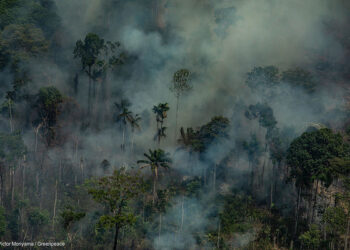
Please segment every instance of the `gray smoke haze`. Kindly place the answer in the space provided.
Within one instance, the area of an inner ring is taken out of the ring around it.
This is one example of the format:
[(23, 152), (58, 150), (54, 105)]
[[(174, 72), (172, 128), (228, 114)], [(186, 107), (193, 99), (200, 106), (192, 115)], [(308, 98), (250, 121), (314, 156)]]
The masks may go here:
[[(247, 175), (249, 170), (246, 156), (235, 158), (229, 154), (236, 148), (236, 139), (247, 138), (253, 133), (258, 134), (260, 140), (264, 141), (265, 131), (260, 131), (257, 122), (248, 122), (244, 115), (244, 107), (263, 101), (263, 95), (253, 94), (245, 84), (246, 73), (258, 66), (278, 65), (281, 71), (298, 66), (313, 69), (318, 55), (326, 55), (334, 64), (342, 59), (342, 45), (325, 31), (325, 22), (342, 22), (347, 10), (339, 6), (340, 1), (318, 0), (198, 0), (163, 1), (162, 20), (166, 27), (158, 30), (150, 28), (151, 7), (142, 0), (119, 1), (119, 9), (110, 9), (111, 0), (55, 0), (61, 19), (64, 33), (62, 57), (73, 62), (73, 51), (76, 40), (84, 38), (87, 33), (95, 32), (106, 40), (120, 41), (124, 50), (138, 58), (130, 65), (122, 66), (121, 72), (128, 71), (127, 77), (120, 77), (117, 73), (109, 74), (110, 92), (113, 100), (108, 104), (112, 113), (114, 102), (123, 97), (131, 101), (131, 110), (142, 116), (141, 130), (134, 133), (135, 151), (122, 154), (119, 149), (123, 137), (117, 125), (106, 125), (99, 131), (80, 132), (79, 127), (68, 127), (64, 129), (77, 136), (79, 152), (77, 156), (74, 141), (65, 145), (65, 157), (76, 163), (74, 167), (79, 168), (80, 158), (85, 164), (98, 165), (106, 158), (114, 166), (127, 165), (136, 167), (136, 162), (148, 148), (159, 147), (153, 139), (157, 122), (151, 108), (161, 102), (169, 102), (170, 110), (165, 124), (168, 128), (168, 136), (160, 147), (173, 154), (174, 162), (172, 168), (187, 175), (199, 175), (201, 171), (211, 169), (213, 164), (220, 164), (227, 156), (232, 159), (228, 165), (231, 181), (219, 183), (223, 193), (241, 186), (244, 179), (234, 177)], [(343, 89), (330, 88), (330, 82), (313, 94), (314, 101), (306, 102), (309, 94), (283, 83), (277, 89), (277, 96), (269, 101), (280, 129), (292, 127), (299, 133), (303, 132), (310, 123), (321, 123), (340, 124), (343, 118), (342, 108), (344, 104)], [(211, 117), (221, 115), (229, 118), (231, 122), (229, 134), (230, 139), (210, 147), (206, 156), (208, 161), (193, 162), (197, 167), (195, 172), (189, 173), (188, 169), (189, 155), (183, 152), (178, 152), (174, 137), (176, 100), (170, 89), (173, 73), (180, 68), (186, 68), (193, 72), (192, 91), (180, 99), (178, 126), (196, 128), (210, 121)], [(165, 229), (160, 236), (154, 236), (154, 248), (159, 249), (185, 249), (196, 241), (193, 233), (203, 231), (208, 227), (208, 217), (210, 212), (211, 196), (186, 200), (184, 208), (185, 220), (183, 231), (176, 235)], [(77, 61), (63, 66), (41, 59), (29, 63), (32, 81), (31, 93), (35, 94), (42, 85), (54, 85), (66, 95), (71, 95), (72, 74), (80, 69)], [(173, 202), (174, 206), (164, 214), (164, 224), (180, 225), (182, 198), (177, 196)], [(86, 104), (87, 76), (80, 76), (80, 91), (76, 101)], [(32, 147), (36, 134), (29, 130), (25, 136), (26, 145)], [(215, 15), (225, 10), (230, 10), (220, 22)], [(248, 243), (251, 235), (241, 236), (242, 245)], [(52, 150), (50, 156), (53, 160), (60, 153)], [(329, 114), (318, 112), (320, 104)], [(102, 175), (106, 173), (96, 168), (95, 174)], [(5, 79), (8, 75), (5, 71), (0, 77)], [(132, 137), (130, 130), (126, 137)], [(335, 109), (340, 111), (334, 114)]]

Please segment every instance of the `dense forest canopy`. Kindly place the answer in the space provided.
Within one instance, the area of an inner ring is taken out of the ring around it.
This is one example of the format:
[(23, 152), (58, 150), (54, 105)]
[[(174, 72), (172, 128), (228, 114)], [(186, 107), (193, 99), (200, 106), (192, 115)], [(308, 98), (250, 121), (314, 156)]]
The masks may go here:
[[(342, 0), (279, 1), (265, 0), (177, 0), (0, 0), (0, 247), (18, 242), (59, 244), (66, 249), (277, 249), (350, 249), (350, 3)], [(31, 249), (42, 248), (38, 244)]]

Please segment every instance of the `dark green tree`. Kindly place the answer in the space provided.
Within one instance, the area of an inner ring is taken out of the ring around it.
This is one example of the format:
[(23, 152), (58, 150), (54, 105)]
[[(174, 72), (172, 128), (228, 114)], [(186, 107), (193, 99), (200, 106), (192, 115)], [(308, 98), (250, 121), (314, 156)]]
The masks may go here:
[(105, 45), (105, 41), (96, 34), (92, 33), (88, 33), (85, 38), (84, 41), (80, 40), (77, 41), (73, 54), (74, 54), (74, 58), (80, 58), (82, 69), (87, 75), (89, 79), (88, 100), (88, 115), (91, 111), (91, 98), (93, 97), (92, 88), (96, 89), (94, 84), (92, 87), (92, 81), (95, 82), (96, 78), (101, 72), (101, 67), (106, 63), (99, 59), (99, 57), (102, 52)]
[(120, 170), (115, 170), (112, 176), (102, 177), (98, 179), (94, 179), (89, 182), (88, 192), (95, 201), (103, 205), (108, 213), (103, 215), (99, 218), (98, 227), (109, 228), (115, 228), (114, 244), (113, 249), (116, 250), (118, 245), (118, 235), (121, 228), (127, 225), (132, 225), (136, 220), (136, 216), (135, 214), (128, 205), (130, 202), (143, 192), (143, 182), (139, 175), (134, 175), (127, 173), (125, 169), (121, 168)]
[(334, 245), (336, 245), (338, 249), (339, 248), (340, 248), (341, 237), (340, 236), (345, 234), (347, 231), (348, 216), (347, 214), (342, 207), (328, 207), (325, 211), (322, 217), (322, 221), (324, 224), (325, 230), (330, 241), (331, 247), (331, 249), (334, 249)]
[(299, 239), (301, 242), (302, 246), (306, 248), (306, 249), (310, 249), (315, 250), (320, 249), (321, 241), (321, 233), (317, 226), (318, 225), (311, 225), (309, 230), (300, 235)]
[[(296, 220), (295, 232), (296, 234), (298, 218), (301, 192), (303, 188), (311, 189), (311, 193), (309, 201), (310, 206), (313, 198), (314, 200), (313, 209), (315, 211), (317, 190), (319, 182), (323, 183), (327, 188), (333, 181), (333, 179), (338, 175), (331, 163), (332, 159), (345, 156), (347, 148), (340, 134), (338, 133), (333, 133), (329, 128), (324, 128), (319, 130), (311, 132), (306, 132), (292, 142), (287, 152), (286, 162), (290, 169), (290, 178), (293, 179), (298, 190), (296, 210)], [(312, 213), (309, 217), (309, 222), (313, 220), (313, 210)]]
[(37, 100), (35, 104), (38, 114), (38, 119), (33, 122), (35, 127), (42, 126), (46, 140), (47, 145), (52, 145), (56, 138), (56, 130), (57, 118), (61, 111), (61, 105), (64, 101), (64, 97), (56, 87), (50, 86), (48, 87), (44, 87), (40, 88), (37, 96)]
[(169, 165), (172, 161), (169, 155), (171, 154), (167, 153), (161, 149), (157, 149), (153, 150), (149, 149), (149, 154), (145, 153), (144, 154), (146, 160), (138, 160), (137, 163), (141, 165), (142, 163), (141, 168), (149, 167), (151, 169), (153, 176), (153, 204), (155, 199), (156, 193), (156, 187), (158, 179), (158, 172), (161, 167), (165, 169), (167, 169), (171, 166)]
[(71, 233), (71, 229), (74, 223), (78, 222), (80, 220), (86, 216), (85, 212), (82, 212), (78, 210), (72, 206), (68, 205), (69, 206), (66, 206), (60, 214), (61, 223), (66, 232), (67, 232), (68, 242), (70, 242), (72, 248), (73, 234)]
[(308, 93), (313, 93), (316, 89), (316, 85), (313, 78), (312, 74), (308, 71), (301, 68), (293, 68), (295, 69), (290, 69), (282, 73), (281, 81), (285, 82), (289, 84), (294, 87), (298, 87), (303, 89)]
[(116, 122), (120, 123), (123, 133), (123, 138), (121, 146), (122, 151), (126, 150), (125, 149), (125, 135), (127, 127), (128, 124), (132, 125), (132, 123), (134, 119), (131, 111), (128, 109), (130, 106), (131, 105), (129, 101), (125, 99), (123, 99), (119, 102), (121, 103), (115, 103), (115, 106), (117, 110), (117, 112), (115, 116)]
[(280, 80), (279, 71), (277, 67), (273, 66), (268, 66), (264, 67), (255, 67), (251, 72), (247, 73), (246, 83), (251, 90), (255, 93), (257, 93), (262, 96), (266, 100), (272, 96), (271, 91), (274, 87), (278, 85)]
[(167, 112), (170, 109), (168, 103), (159, 103), (158, 105), (153, 107), (153, 111), (156, 115), (157, 128), (157, 132), (154, 139), (158, 141), (158, 144), (160, 144), (161, 138), (165, 138), (166, 136), (165, 132), (167, 127), (165, 127), (163, 126), (164, 122), (167, 117)]

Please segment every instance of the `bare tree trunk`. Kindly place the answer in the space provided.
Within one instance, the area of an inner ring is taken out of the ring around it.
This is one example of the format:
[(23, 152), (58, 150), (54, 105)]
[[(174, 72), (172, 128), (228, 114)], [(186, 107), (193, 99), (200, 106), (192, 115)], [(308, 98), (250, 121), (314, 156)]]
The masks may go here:
[(301, 190), (301, 186), (299, 186), (298, 191), (298, 195), (296, 208), (295, 215), (295, 224), (294, 233), (294, 237), (296, 237), (297, 233), (298, 222), (299, 218), (299, 208), (300, 204)]
[(35, 133), (35, 154), (37, 152), (38, 138), (38, 134), (40, 129), (42, 125), (42, 123), (41, 123), (34, 129)]
[(179, 97), (181, 96), (177, 95), (176, 98), (177, 99), (176, 102), (176, 114), (175, 129), (175, 143), (177, 139), (177, 127), (178, 117), (179, 101)]
[(23, 164), (22, 179), (22, 197), (24, 200), (25, 188), (25, 168), (26, 168)]
[(220, 238), (221, 224), (219, 219), (218, 232), (217, 243), (217, 247), (219, 250), (220, 246)]
[(272, 209), (273, 203), (273, 182), (271, 183), (270, 194), (270, 209)]
[(253, 161), (250, 160), (249, 163), (251, 171), (250, 182), (251, 188), (251, 192), (253, 196), (254, 190), (254, 165)]
[(215, 193), (216, 185), (216, 171), (217, 165), (216, 163), (214, 167), (213, 182), (213, 190)]
[(126, 150), (125, 149), (125, 126), (124, 124), (123, 131), (123, 138), (122, 147), (122, 151)]
[(158, 178), (157, 167), (154, 171), (154, 175), (153, 186), (153, 192), (152, 203), (154, 206), (154, 202), (156, 197), (156, 187)]
[[(4, 185), (3, 174), (3, 170), (0, 170), (1, 171), (0, 176), (0, 182), (1, 180), (0, 187), (0, 205), (3, 205), (3, 195)], [(3, 166), (0, 167), (3, 168)]]
[(39, 173), (36, 173), (36, 191), (39, 197)]
[[(263, 164), (262, 169), (262, 173), (260, 179), (260, 186), (263, 187), (264, 185), (264, 181), (265, 167), (266, 161), (266, 157), (265, 155)], [(265, 154), (266, 156), (266, 153)]]
[(9, 113), (10, 121), (9, 119), (10, 125), (10, 132), (12, 133), (14, 129), (13, 126), (12, 110), (12, 106), (11, 104), (12, 100), (10, 99), (8, 100), (9, 104)]
[(345, 244), (344, 250), (348, 250), (348, 241), (350, 233), (350, 218), (348, 218), (347, 223), (347, 227), (345, 239), (345, 243), (344, 246)]
[(273, 163), (272, 168), (272, 180), (271, 184), (270, 197), (270, 208), (272, 208), (273, 201), (275, 189), (276, 189), (276, 165), (277, 164)]
[(55, 190), (55, 194), (54, 205), (53, 212), (52, 225), (52, 229), (54, 232), (55, 228), (55, 223), (56, 211), (57, 199), (58, 183), (56, 179)]
[(162, 227), (162, 215), (160, 211), (159, 216), (159, 241), (160, 239)]
[(182, 199), (181, 212), (182, 210), (181, 215), (181, 221), (180, 230), (181, 232), (183, 228), (184, 216), (184, 195), (183, 194)]
[(80, 162), (81, 175), (82, 177), (82, 182), (84, 182), (84, 164), (82, 160)]
[(143, 196), (142, 211), (143, 224), (145, 221), (145, 196)]
[[(91, 66), (89, 66), (88, 73), (89, 73), (88, 75), (89, 81), (88, 96), (88, 116), (89, 116), (90, 116), (91, 108), (91, 86), (92, 88), (91, 83), (92, 85), (91, 80)], [(90, 117), (87, 117), (89, 118), (90, 118)]]
[(63, 181), (62, 180), (62, 161), (60, 158), (59, 163), (59, 182)]
[(11, 185), (12, 183), (11, 190), (11, 207), (15, 206), (14, 205), (14, 186), (15, 188), (14, 179), (15, 171), (12, 167), (11, 171), (12, 173), (11, 179), (12, 177)]
[(133, 152), (134, 146), (134, 134), (135, 134), (133, 129), (132, 133), (131, 144), (131, 152)]
[(75, 145), (75, 150), (74, 157), (76, 162), (78, 162), (78, 152), (79, 138), (78, 137), (74, 137), (75, 144), (74, 147)]
[(316, 208), (317, 204), (317, 200), (318, 186), (319, 182), (317, 179), (316, 183), (315, 192), (314, 190), (315, 194), (314, 192), (313, 204), (312, 211), (311, 222), (313, 222)]

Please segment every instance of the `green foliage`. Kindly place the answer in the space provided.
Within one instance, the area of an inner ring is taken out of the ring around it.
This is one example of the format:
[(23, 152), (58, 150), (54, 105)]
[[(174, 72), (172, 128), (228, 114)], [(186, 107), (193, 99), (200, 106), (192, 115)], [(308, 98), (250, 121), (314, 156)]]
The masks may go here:
[(123, 126), (127, 126), (127, 122), (131, 123), (133, 119), (132, 112), (128, 110), (131, 104), (127, 99), (123, 99), (119, 102), (121, 103), (115, 103), (116, 111), (115, 118), (116, 122), (118, 122), (122, 123)]
[(220, 218), (222, 230), (225, 233), (242, 233), (246, 232), (252, 228), (252, 225), (249, 221), (249, 217), (253, 216), (252, 205), (251, 200), (246, 197), (236, 196), (225, 197), (225, 203), (222, 211), (219, 216)]
[(302, 88), (308, 92), (309, 93), (311, 93), (315, 91), (316, 85), (310, 72), (301, 68), (294, 68), (296, 69), (291, 69), (284, 72), (282, 74), (281, 80), (284, 82), (289, 83), (290, 85)]
[(170, 157), (170, 154), (161, 149), (157, 149), (153, 150), (149, 149), (149, 154), (145, 153), (144, 154), (146, 160), (138, 160), (137, 162), (138, 164), (142, 163), (141, 168), (148, 167), (150, 167), (152, 171), (155, 175), (157, 178), (158, 174), (158, 168), (161, 167), (167, 169), (170, 167), (169, 165), (172, 161)]
[(35, 121), (36, 125), (41, 124), (44, 130), (44, 134), (48, 145), (51, 145), (52, 141), (54, 141), (56, 137), (56, 132), (55, 127), (57, 122), (57, 118), (61, 111), (61, 105), (65, 99), (60, 92), (56, 87), (50, 86), (48, 87), (44, 87), (40, 88), (37, 96), (37, 100), (35, 104), (38, 112), (39, 119)]
[(57, 112), (58, 106), (59, 104), (63, 102), (63, 97), (59, 90), (55, 87), (51, 86), (47, 87), (43, 87), (39, 89), (38, 100), (44, 110), (44, 112), (48, 115), (53, 112)]
[(170, 109), (169, 105), (167, 104), (169, 103), (159, 103), (158, 105), (153, 107), (153, 109), (152, 109), (154, 113), (155, 113), (157, 118), (157, 122), (160, 121), (158, 122), (163, 122), (164, 120), (167, 116), (167, 111), (171, 110)]
[(306, 249), (315, 249), (313, 250), (319, 249), (319, 248), (321, 244), (321, 233), (317, 226), (318, 225), (311, 225), (309, 230), (305, 232), (299, 236), (299, 240), (301, 241), (302, 246), (306, 247)]
[(15, 207), (17, 208), (11, 210), (8, 216), (8, 223), (7, 228), (11, 235), (11, 238), (17, 240), (19, 236), (19, 223), (20, 225), (19, 217), (20, 211), (18, 207)]
[(259, 91), (259, 90), (277, 85), (279, 82), (279, 71), (277, 67), (273, 66), (268, 66), (264, 67), (255, 67), (251, 72), (247, 73), (247, 76), (246, 83), (251, 89)]
[(277, 122), (274, 116), (273, 111), (267, 104), (263, 104), (259, 103), (255, 105), (250, 105), (248, 110), (245, 114), (248, 119), (254, 119), (258, 118), (260, 126), (265, 127), (263, 128), (271, 129), (275, 127), (277, 123)]
[(158, 212), (164, 213), (166, 210), (166, 206), (169, 205), (169, 200), (172, 195), (172, 194), (171, 190), (167, 189), (162, 189), (164, 190), (158, 190), (157, 195), (158, 198), (156, 202), (155, 206)]
[(308, 186), (315, 180), (321, 180), (327, 187), (332, 183), (333, 179), (337, 174), (330, 161), (331, 160), (337, 157), (344, 157), (346, 153), (346, 147), (340, 134), (336, 134), (327, 128), (312, 132), (306, 132), (292, 142), (287, 153), (287, 164), (291, 169), (290, 176), (296, 179), (298, 185), (303, 185)]
[(259, 157), (262, 153), (263, 151), (261, 146), (255, 134), (253, 134), (248, 142), (246, 141), (243, 142), (243, 147), (246, 151), (248, 155), (249, 160), (254, 163), (256, 163), (259, 161)]
[(38, 228), (47, 224), (48, 224), (49, 220), (49, 212), (46, 210), (41, 210), (40, 208), (34, 207), (30, 209), (28, 213), (28, 221), (31, 226), (36, 227)]
[(80, 220), (84, 217), (85, 217), (85, 212), (81, 212), (76, 210), (76, 209), (71, 206), (66, 206), (62, 212), (60, 214), (62, 220), (61, 221), (64, 228), (64, 229), (69, 230), (72, 224)]
[(0, 34), (0, 69), (6, 66), (11, 61), (12, 68), (16, 69), (19, 62), (27, 60), (32, 57), (36, 57), (46, 52), (48, 48), (48, 43), (45, 38), (42, 30), (36, 27), (31, 24), (12, 24), (7, 26)]
[(216, 116), (212, 118), (210, 122), (200, 127), (200, 128), (196, 136), (196, 138), (193, 142), (197, 144), (196, 147), (199, 147), (202, 152), (206, 150), (212, 143), (217, 142), (221, 139), (226, 138), (228, 138), (228, 131), (230, 123), (230, 122), (226, 117), (220, 116)]
[(345, 233), (346, 231), (347, 220), (348, 218), (343, 208), (339, 207), (328, 207), (325, 211), (322, 217), (322, 220), (324, 224), (325, 222), (325, 227), (328, 234), (333, 238), (339, 237), (340, 235)]
[(180, 149), (184, 149), (191, 153), (196, 152), (204, 152), (212, 143), (217, 142), (222, 139), (228, 137), (228, 132), (230, 121), (225, 117), (221, 116), (217, 116), (212, 118), (210, 122), (202, 126), (197, 130), (192, 129), (194, 128), (186, 128), (186, 133), (183, 127), (180, 128), (180, 133), (181, 137), (178, 141), (181, 145)]
[[(73, 53), (75, 58), (80, 58), (83, 71), (87, 68), (91, 69), (91, 67), (97, 63), (98, 63), (98, 57), (102, 51), (104, 47), (105, 42), (103, 38), (102, 40), (97, 34), (92, 33), (88, 33), (85, 38), (83, 43), (83, 41), (79, 39), (76, 43), (76, 45)], [(92, 77), (91, 73), (92, 72), (88, 71), (87, 72), (91, 78)]]
[(308, 93), (313, 93), (316, 89), (316, 84), (314, 81), (312, 74), (308, 71), (299, 67), (291, 69), (285, 71), (280, 74), (278, 68), (274, 66), (268, 66), (264, 67), (255, 67), (251, 72), (247, 73), (246, 83), (253, 91), (263, 95), (266, 99), (272, 96), (271, 92), (273, 87), (277, 86), (279, 83), (284, 82), (291, 85), (291, 86), (303, 89)]
[(191, 197), (195, 197), (198, 196), (201, 186), (201, 179), (200, 181), (199, 177), (194, 177), (196, 178), (192, 179), (189, 180), (185, 183), (187, 196)]
[(135, 221), (135, 215), (128, 207), (128, 203), (134, 199), (143, 192), (143, 182), (139, 175), (132, 175), (126, 172), (126, 171), (123, 167), (119, 170), (115, 170), (112, 176), (108, 176), (90, 180), (87, 184), (88, 192), (94, 200), (102, 205), (107, 209), (108, 213), (101, 216), (98, 223), (98, 226), (106, 228), (110, 228), (117, 224), (120, 229), (122, 226), (133, 224)]
[(48, 35), (52, 35), (55, 30), (58, 26), (61, 21), (56, 13), (56, 7), (54, 1), (50, 0), (2, 0), (0, 3), (0, 29), (3, 29), (7, 26), (13, 24), (30, 24), (42, 29)]
[(26, 147), (24, 144), (22, 137), (20, 133), (17, 132), (12, 134), (8, 134), (0, 133), (0, 159), (4, 161), (8, 164), (11, 165), (15, 164), (18, 159), (22, 157), (26, 152)]

